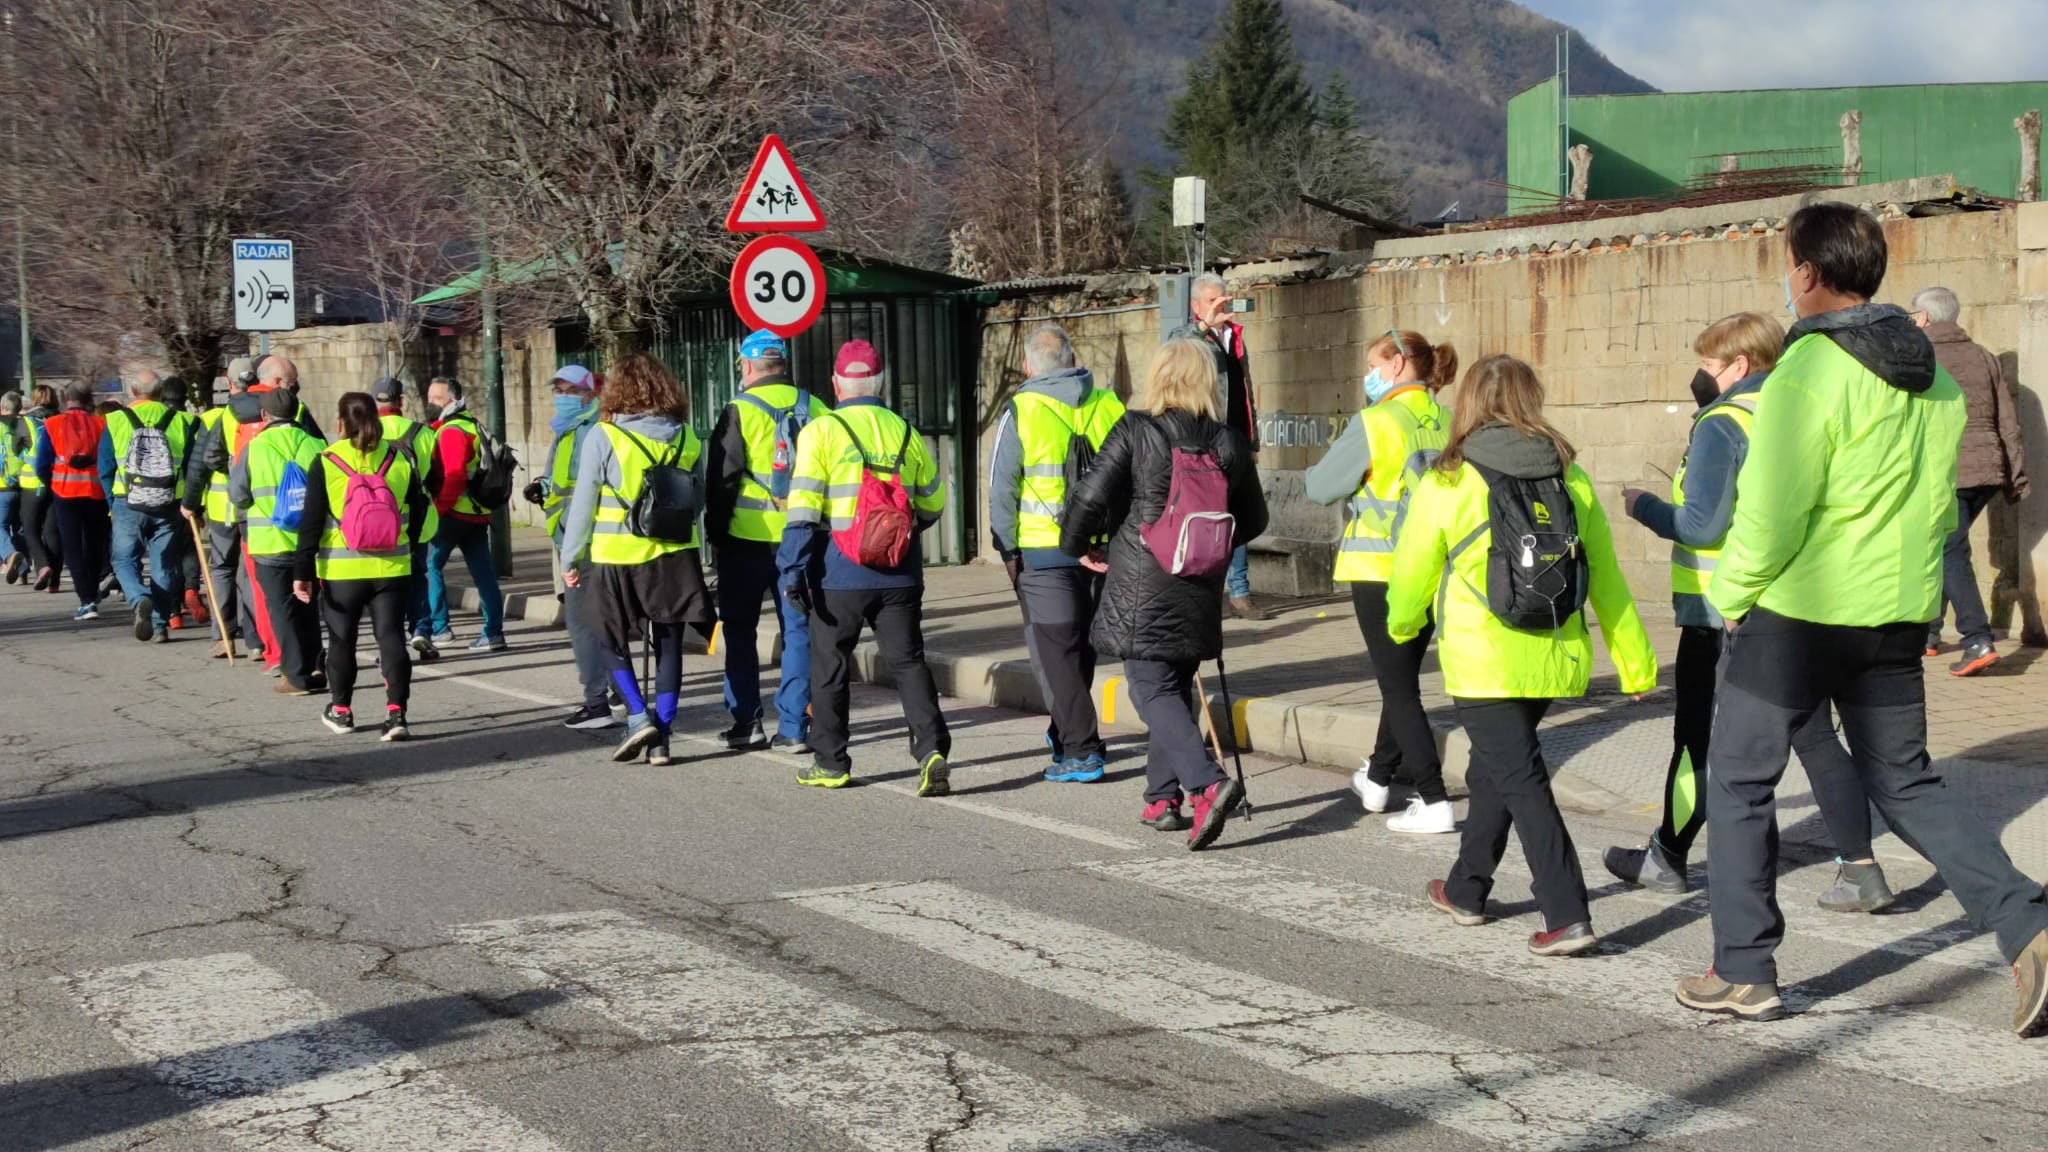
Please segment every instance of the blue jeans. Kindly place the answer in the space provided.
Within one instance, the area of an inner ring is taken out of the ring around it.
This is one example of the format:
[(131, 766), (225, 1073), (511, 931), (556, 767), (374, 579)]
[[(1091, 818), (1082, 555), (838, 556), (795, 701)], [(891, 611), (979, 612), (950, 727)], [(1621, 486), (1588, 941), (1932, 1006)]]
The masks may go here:
[[(113, 518), (111, 566), (131, 607), (147, 598), (152, 602), (154, 627), (167, 628), (169, 619), (180, 610), (182, 574), (177, 546), (182, 525), (170, 517), (157, 517), (133, 511), (122, 497), (113, 497), (109, 502)], [(145, 584), (140, 563), (146, 549), (151, 579)]]
[(449, 607), (445, 578), (445, 567), (456, 549), (461, 551), (473, 585), (479, 594), (485, 637), (503, 636), (504, 598), (494, 570), (489, 541), (489, 524), (463, 521), (450, 516), (443, 519), (428, 549), (427, 586), (430, 619), (425, 630), (416, 627), (415, 634), (438, 634), (449, 631)]
[(1227, 594), (1234, 599), (1247, 597), (1252, 593), (1249, 575), (1248, 548), (1243, 545), (1234, 550), (1226, 578)]
[(18, 489), (0, 489), (0, 565), (5, 565), (18, 552), (27, 553), (27, 545), (21, 531), (20, 505), (20, 493)]
[(810, 703), (810, 639), (808, 618), (783, 597), (773, 545), (763, 542), (731, 541), (719, 550), (719, 612), (724, 653), (724, 696), (726, 708), (740, 723), (761, 716), (760, 675), (757, 638), (764, 594), (772, 597), (779, 617), (783, 645), (780, 682), (775, 700), (778, 714), (778, 735), (792, 739), (802, 738), (807, 732), (807, 709)]

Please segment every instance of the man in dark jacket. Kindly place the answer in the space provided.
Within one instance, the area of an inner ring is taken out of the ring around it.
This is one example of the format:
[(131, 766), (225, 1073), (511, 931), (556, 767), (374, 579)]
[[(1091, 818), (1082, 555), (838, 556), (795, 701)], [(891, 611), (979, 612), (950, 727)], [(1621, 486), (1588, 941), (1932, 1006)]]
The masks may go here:
[[(1189, 295), (1193, 322), (1172, 333), (1173, 337), (1205, 340), (1214, 355), (1218, 377), (1224, 384), (1222, 399), (1223, 421), (1246, 440), (1255, 464), (1259, 446), (1255, 400), (1249, 376), (1249, 362), (1241, 325), (1229, 319), (1232, 297), (1222, 277), (1211, 272), (1195, 276)], [(1234, 552), (1225, 584), (1233, 612), (1242, 619), (1263, 620), (1267, 616), (1251, 598), (1247, 547), (1241, 546)]]
[(1958, 323), (1960, 305), (1955, 293), (1942, 286), (1919, 291), (1911, 303), (1914, 316), (1932, 343), (1936, 358), (1962, 388), (1967, 414), (1957, 467), (1958, 524), (1945, 543), (1943, 558), (1944, 609), (1931, 623), (1927, 646), (1929, 656), (1937, 652), (1946, 606), (1953, 605), (1964, 648), (1960, 659), (1949, 667), (1953, 676), (1970, 676), (1998, 661), (1988, 617), (1973, 569), (1969, 537), (1973, 523), (1996, 495), (2011, 503), (2024, 498), (2029, 487), (2014, 400), (1996, 357), (1974, 341)]

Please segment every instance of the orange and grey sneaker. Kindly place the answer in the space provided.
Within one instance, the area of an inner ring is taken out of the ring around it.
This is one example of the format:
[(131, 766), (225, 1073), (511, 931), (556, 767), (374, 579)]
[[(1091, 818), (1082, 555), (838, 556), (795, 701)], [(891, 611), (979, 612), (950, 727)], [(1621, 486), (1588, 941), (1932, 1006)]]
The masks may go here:
[(2035, 936), (2013, 965), (2020, 1002), (2014, 1020), (2014, 1029), (2022, 1039), (2048, 1035), (2048, 930)]
[(1533, 933), (1528, 940), (1528, 950), (1535, 955), (1545, 957), (1564, 957), (1580, 955), (1596, 950), (1600, 943), (1589, 922), (1579, 921), (1554, 929)]
[(1447, 914), (1456, 925), (1468, 927), (1483, 925), (1487, 918), (1483, 912), (1467, 909), (1457, 905), (1448, 897), (1446, 881), (1442, 880), (1431, 880), (1426, 887), (1427, 897), (1432, 907)]
[(1999, 660), (1999, 654), (1990, 640), (1979, 640), (1965, 644), (1960, 660), (1950, 665), (1950, 673), (1956, 677), (1966, 677), (1974, 675), (1989, 668)]
[(1776, 1020), (1784, 1014), (1784, 1006), (1775, 983), (1749, 984), (1730, 984), (1710, 969), (1704, 975), (1683, 978), (1677, 987), (1676, 998), (1681, 1005), (1696, 1011), (1731, 1015), (1746, 1020), (1758, 1022)]

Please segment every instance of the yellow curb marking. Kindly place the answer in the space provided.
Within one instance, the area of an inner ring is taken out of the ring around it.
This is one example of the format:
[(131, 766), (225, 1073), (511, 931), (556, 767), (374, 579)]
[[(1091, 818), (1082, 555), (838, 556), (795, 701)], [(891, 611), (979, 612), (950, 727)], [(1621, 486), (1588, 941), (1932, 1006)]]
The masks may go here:
[(1100, 712), (1100, 721), (1105, 724), (1115, 723), (1115, 709), (1116, 687), (1122, 683), (1123, 677), (1109, 677), (1103, 682)]
[(1249, 746), (1246, 712), (1248, 705), (1258, 698), (1243, 698), (1232, 702), (1232, 718), (1235, 747), (1242, 750)]
[(721, 634), (722, 622), (715, 622), (713, 630), (707, 644), (706, 655), (716, 655), (718, 643)]

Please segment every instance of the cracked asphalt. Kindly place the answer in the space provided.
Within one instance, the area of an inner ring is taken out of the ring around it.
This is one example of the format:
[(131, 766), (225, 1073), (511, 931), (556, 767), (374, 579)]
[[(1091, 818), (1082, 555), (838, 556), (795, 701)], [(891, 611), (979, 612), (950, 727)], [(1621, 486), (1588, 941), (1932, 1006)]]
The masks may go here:
[[(326, 733), (316, 700), (278, 697), (261, 671), (209, 661), (195, 632), (168, 646), (136, 645), (116, 622), (71, 626), (56, 599), (6, 589), (0, 610), (0, 1152), (52, 1149), (790, 1149), (1439, 1149), (1604, 1147), (1814, 1150), (2048, 1148), (2048, 1056), (2004, 1035), (2012, 985), (1930, 875), (1901, 870), (1902, 913), (1788, 941), (1782, 964), (1819, 999), (1804, 1024), (1843, 1023), (1793, 1044), (1645, 1001), (1618, 1004), (1569, 974), (1639, 953), (1704, 968), (1709, 946), (1698, 902), (1660, 901), (1593, 882), (1602, 955), (1529, 966), (1514, 951), (1536, 924), (1523, 879), (1508, 873), (1464, 963), (1432, 962), (1417, 941), (1444, 930), (1419, 897), (1454, 852), (1452, 838), (1397, 844), (1328, 770), (1247, 757), (1256, 814), (1199, 858), (1139, 824), (1143, 745), (1118, 736), (1110, 781), (1089, 787), (1041, 782), (1043, 718), (955, 703), (955, 803), (919, 802), (893, 697), (856, 687), (856, 789), (801, 790), (786, 757), (722, 752), (716, 671), (689, 657), (675, 767), (613, 766), (608, 734), (561, 729), (573, 679), (562, 633), (515, 630), (508, 653), (451, 656), (415, 678), (410, 745)], [(1266, 867), (1332, 909), (1366, 888), (1406, 902), (1384, 924), (1344, 929), (1249, 899), (1215, 899), (1196, 863)], [(1826, 886), (1825, 862), (1801, 856), (1783, 882), (1789, 908)], [(1582, 852), (1637, 838), (1641, 830), (1570, 815)], [(1102, 862), (1189, 868), (1185, 885), (1137, 883)], [(428, 1113), (473, 1124), (467, 1143), (408, 1125)], [(381, 696), (366, 652), (359, 707)], [(289, 1020), (263, 996), (316, 1014)]]

